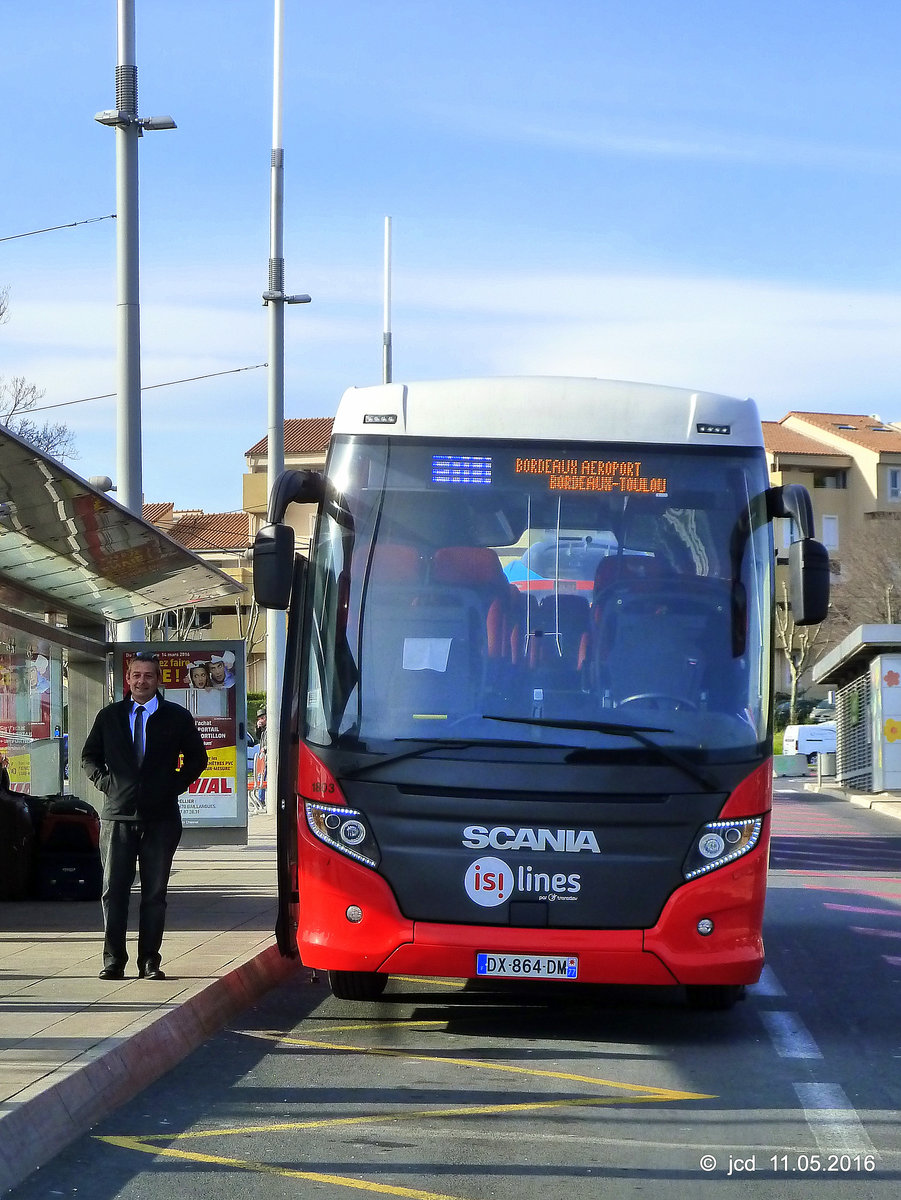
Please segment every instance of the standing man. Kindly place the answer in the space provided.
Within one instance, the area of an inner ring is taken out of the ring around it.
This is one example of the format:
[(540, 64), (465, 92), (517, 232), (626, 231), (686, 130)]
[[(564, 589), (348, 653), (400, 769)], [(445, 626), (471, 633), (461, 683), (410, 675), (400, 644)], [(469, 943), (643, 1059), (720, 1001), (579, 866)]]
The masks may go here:
[(160, 666), (157, 656), (139, 651), (129, 663), (126, 678), (131, 695), (100, 710), (82, 751), (82, 765), (103, 795), (100, 836), (103, 865), (102, 905), (105, 933), (101, 979), (122, 979), (128, 959), (126, 940), (130, 891), (139, 867), (141, 894), (137, 957), (139, 978), (162, 980), (160, 949), (164, 932), (167, 890), (172, 861), (183, 830), (177, 797), (199, 778), (207, 764), (207, 752), (189, 711), (159, 696)]

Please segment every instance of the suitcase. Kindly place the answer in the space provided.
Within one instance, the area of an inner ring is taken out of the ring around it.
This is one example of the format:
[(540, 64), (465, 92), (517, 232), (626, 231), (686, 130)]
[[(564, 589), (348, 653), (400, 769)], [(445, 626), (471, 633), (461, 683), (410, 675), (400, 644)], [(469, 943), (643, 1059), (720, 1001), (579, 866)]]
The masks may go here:
[(27, 807), (16, 793), (4, 791), (0, 793), (0, 901), (14, 901), (27, 899), (31, 892), (33, 876), (35, 839), (31, 818)]
[(100, 899), (102, 891), (102, 868), (99, 854), (69, 852), (51, 853), (38, 854), (36, 889), (38, 899), (50, 901), (95, 901)]
[(71, 796), (49, 797), (40, 827), (37, 849), (36, 883), (38, 899), (47, 900), (98, 900), (102, 891), (102, 870), (99, 846), (100, 820), (96, 810), (86, 802)]

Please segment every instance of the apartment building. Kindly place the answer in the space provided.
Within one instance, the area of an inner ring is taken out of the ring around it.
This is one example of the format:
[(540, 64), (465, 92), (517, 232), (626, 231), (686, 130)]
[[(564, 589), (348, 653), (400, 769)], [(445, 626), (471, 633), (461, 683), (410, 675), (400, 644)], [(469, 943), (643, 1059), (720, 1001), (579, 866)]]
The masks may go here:
[[(812, 499), (816, 537), (828, 548), (832, 565), (833, 588), (842, 587), (842, 550), (865, 539), (874, 520), (901, 517), (901, 428), (872, 415), (805, 412), (790, 412), (778, 422), (763, 422), (763, 433), (772, 484), (798, 483), (806, 487)], [(776, 522), (777, 560), (791, 538), (788, 522)], [(788, 690), (787, 665), (777, 651), (776, 689)]]
[[(284, 422), (285, 469), (308, 470), (323, 470), (333, 425), (333, 418), (289, 418)], [(265, 523), (268, 501), (268, 487), (267, 483), (268, 457), (267, 438), (263, 437), (245, 454), (247, 469), (243, 477), (243, 505), (251, 520), (251, 541), (261, 524)], [(315, 514), (315, 505), (293, 506), (288, 516), (295, 530), (297, 546), (300, 551), (308, 551)]]
[(790, 412), (779, 422), (764, 422), (764, 435), (773, 483), (797, 482), (807, 486), (813, 501), (818, 536), (840, 563), (842, 539), (865, 535), (867, 523), (880, 517), (901, 515), (901, 428), (871, 415)]

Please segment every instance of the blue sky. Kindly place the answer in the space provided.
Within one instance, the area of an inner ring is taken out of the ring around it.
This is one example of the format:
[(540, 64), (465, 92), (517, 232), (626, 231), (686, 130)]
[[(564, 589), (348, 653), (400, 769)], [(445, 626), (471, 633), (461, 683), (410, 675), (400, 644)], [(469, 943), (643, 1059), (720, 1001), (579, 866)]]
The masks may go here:
[[(392, 216), (395, 379), (488, 374), (565, 374), (634, 379), (754, 396), (767, 420), (795, 408), (901, 416), (901, 5), (892, 0), (383, 0), (285, 0), (285, 249), (287, 290), (312, 293), (313, 304), (287, 310), (286, 414), (330, 416), (345, 386), (380, 381), (383, 223)], [(178, 131), (148, 133), (140, 143), (142, 371), (145, 386), (263, 363), (267, 354), (267, 316), (259, 298), (267, 283), (272, 87), (273, 0), (136, 0), (140, 113), (174, 115)], [(92, 121), (94, 112), (114, 106), (116, 0), (5, 2), (0, 13), (2, 190), (0, 237), (115, 212), (115, 134)], [(10, 321), (0, 329), (0, 375), (23, 375), (46, 391), (43, 404), (60, 404), (115, 391), (115, 226), (108, 220), (0, 243), (0, 286), (10, 288)], [(210, 511), (240, 508), (243, 454), (266, 430), (266, 376), (257, 370), (144, 392), (144, 495)], [(75, 429), (82, 475), (115, 472), (115, 401), (111, 398), (46, 411)]]

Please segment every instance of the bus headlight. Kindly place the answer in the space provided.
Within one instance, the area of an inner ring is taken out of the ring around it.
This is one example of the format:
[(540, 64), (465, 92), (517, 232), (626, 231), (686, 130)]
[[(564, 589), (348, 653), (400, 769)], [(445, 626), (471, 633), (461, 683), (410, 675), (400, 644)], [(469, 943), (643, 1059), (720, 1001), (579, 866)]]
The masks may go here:
[(373, 868), (377, 867), (380, 856), (376, 841), (362, 813), (354, 809), (307, 801), (305, 805), (307, 824), (313, 835), (333, 849), (342, 853), (358, 862)]
[(763, 822), (761, 817), (710, 822), (705, 824), (700, 831), (696, 842), (686, 859), (683, 869), (684, 879), (691, 880), (729, 864), (752, 850), (759, 840)]

